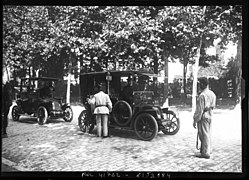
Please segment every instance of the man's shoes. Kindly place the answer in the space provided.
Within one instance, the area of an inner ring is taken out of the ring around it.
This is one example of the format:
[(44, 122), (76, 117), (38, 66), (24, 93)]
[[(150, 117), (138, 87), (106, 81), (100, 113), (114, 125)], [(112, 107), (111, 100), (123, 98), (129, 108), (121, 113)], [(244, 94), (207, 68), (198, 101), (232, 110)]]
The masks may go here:
[(108, 135), (107, 136), (103, 136), (103, 138), (107, 138), (112, 136)]
[(199, 158), (201, 158), (210, 159), (210, 155), (200, 154), (196, 154), (195, 156)]
[[(210, 156), (212, 153), (212, 151), (210, 151)], [(201, 150), (200, 153), (202, 154)]]
[(6, 134), (2, 134), (2, 138), (8, 138), (7, 132)]

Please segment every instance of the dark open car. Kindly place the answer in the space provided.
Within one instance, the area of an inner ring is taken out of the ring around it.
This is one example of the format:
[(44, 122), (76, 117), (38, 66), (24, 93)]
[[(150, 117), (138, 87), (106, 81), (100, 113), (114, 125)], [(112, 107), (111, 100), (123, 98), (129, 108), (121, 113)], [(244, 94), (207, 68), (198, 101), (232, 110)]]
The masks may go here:
[(30, 115), (34, 115), (37, 119), (38, 123), (41, 125), (45, 124), (49, 118), (63, 118), (67, 122), (71, 122), (73, 118), (73, 112), (69, 104), (61, 102), (64, 100), (60, 97), (54, 97), (54, 93), (57, 83), (60, 83), (60, 79), (55, 78), (43, 77), (34, 77), (30, 78), (21, 78), (21, 82), (19, 91), (17, 95), (16, 105), (13, 106), (12, 113), (12, 119), (15, 121), (19, 120), (20, 116), (26, 114)]
[(160, 77), (157, 75), (150, 72), (128, 71), (110, 71), (108, 72), (96, 72), (81, 74), (80, 79), (81, 96), (83, 104), (85, 105), (85, 110), (82, 111), (78, 119), (78, 123), (81, 130), (85, 132), (94, 121), (94, 115), (92, 114), (93, 110), (86, 100), (89, 96), (95, 94), (94, 89), (97, 83), (104, 81), (107, 85), (106, 91), (109, 95), (113, 105), (113, 109), (109, 117), (109, 127), (133, 130), (140, 139), (145, 140), (152, 140), (160, 130), (165, 134), (174, 135), (179, 131), (180, 123), (179, 119), (175, 113), (167, 108), (162, 108), (164, 102), (163, 93), (163, 83), (159, 82)]

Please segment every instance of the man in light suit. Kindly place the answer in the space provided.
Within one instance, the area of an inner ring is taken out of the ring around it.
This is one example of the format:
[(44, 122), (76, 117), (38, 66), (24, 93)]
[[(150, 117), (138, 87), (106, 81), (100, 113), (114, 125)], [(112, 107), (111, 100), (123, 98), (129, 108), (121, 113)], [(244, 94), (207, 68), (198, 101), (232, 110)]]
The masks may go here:
[(200, 88), (202, 92), (200, 94), (198, 98), (196, 110), (193, 117), (194, 121), (193, 126), (195, 129), (197, 124), (198, 134), (198, 136), (201, 142), (200, 154), (196, 155), (196, 157), (209, 159), (210, 158), (211, 148), (211, 129), (212, 119), (213, 109), (215, 108), (216, 102), (216, 96), (213, 91), (211, 91), (208, 87), (208, 82), (207, 78), (200, 78), (199, 81)]

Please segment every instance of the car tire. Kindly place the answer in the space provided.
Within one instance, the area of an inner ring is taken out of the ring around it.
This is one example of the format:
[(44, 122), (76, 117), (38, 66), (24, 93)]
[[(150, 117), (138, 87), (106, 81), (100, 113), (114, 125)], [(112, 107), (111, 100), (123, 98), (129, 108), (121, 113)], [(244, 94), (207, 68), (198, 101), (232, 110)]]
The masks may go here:
[[(119, 100), (121, 101), (116, 102), (113, 108), (113, 118), (117, 125), (121, 126), (122, 127), (126, 126), (130, 123), (132, 115), (132, 110), (130, 104), (123, 100)], [(122, 109), (121, 108), (122, 105), (125, 109), (126, 110)]]
[(43, 106), (41, 106), (38, 108), (37, 115), (37, 120), (39, 125), (43, 125), (47, 123), (48, 117), (48, 113), (47, 109)]
[(67, 106), (64, 111), (65, 114), (64, 115), (63, 119), (67, 122), (71, 122), (73, 119), (73, 112), (71, 107), (69, 106)]
[(136, 134), (141, 140), (148, 141), (152, 140), (157, 134), (158, 132), (158, 125), (156, 120), (151, 114), (147, 113), (143, 113), (139, 115), (138, 115), (135, 120), (134, 123), (134, 129)]
[(18, 121), (20, 116), (19, 113), (18, 107), (16, 104), (14, 107), (13, 105), (12, 111), (11, 115), (12, 113), (12, 117), (13, 121)]
[(168, 111), (167, 114), (167, 121), (168, 121), (166, 125), (163, 125), (165, 129), (162, 130), (163, 133), (167, 135), (174, 135), (179, 131), (180, 127), (180, 122), (179, 118), (177, 118), (176, 114), (172, 111)]
[(90, 126), (90, 116), (87, 110), (83, 110), (80, 114), (78, 118), (78, 125), (81, 131), (83, 132), (87, 132), (87, 130)]

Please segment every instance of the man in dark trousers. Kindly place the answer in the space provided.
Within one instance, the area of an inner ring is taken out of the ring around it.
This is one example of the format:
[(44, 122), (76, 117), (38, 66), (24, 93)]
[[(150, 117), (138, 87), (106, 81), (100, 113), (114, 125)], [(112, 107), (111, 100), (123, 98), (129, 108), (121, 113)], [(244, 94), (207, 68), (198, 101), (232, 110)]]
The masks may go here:
[(8, 82), (6, 82), (6, 85), (5, 83), (2, 89), (3, 90), (2, 95), (2, 112), (4, 115), (2, 121), (2, 138), (6, 138), (8, 137), (7, 134), (8, 118), (9, 111), (12, 104), (12, 87), (10, 83)]
[[(197, 124), (198, 134), (198, 136), (201, 142), (200, 154), (195, 155), (200, 158), (204, 158), (208, 159), (210, 158), (211, 148), (211, 128), (212, 120), (213, 108), (215, 108), (216, 102), (216, 96), (213, 91), (211, 91), (208, 87), (208, 82), (207, 78), (200, 78), (199, 80), (199, 84), (201, 92), (198, 99), (195, 113), (193, 119), (194, 119), (193, 126), (195, 129)], [(198, 143), (198, 139), (197, 137), (197, 141)]]

